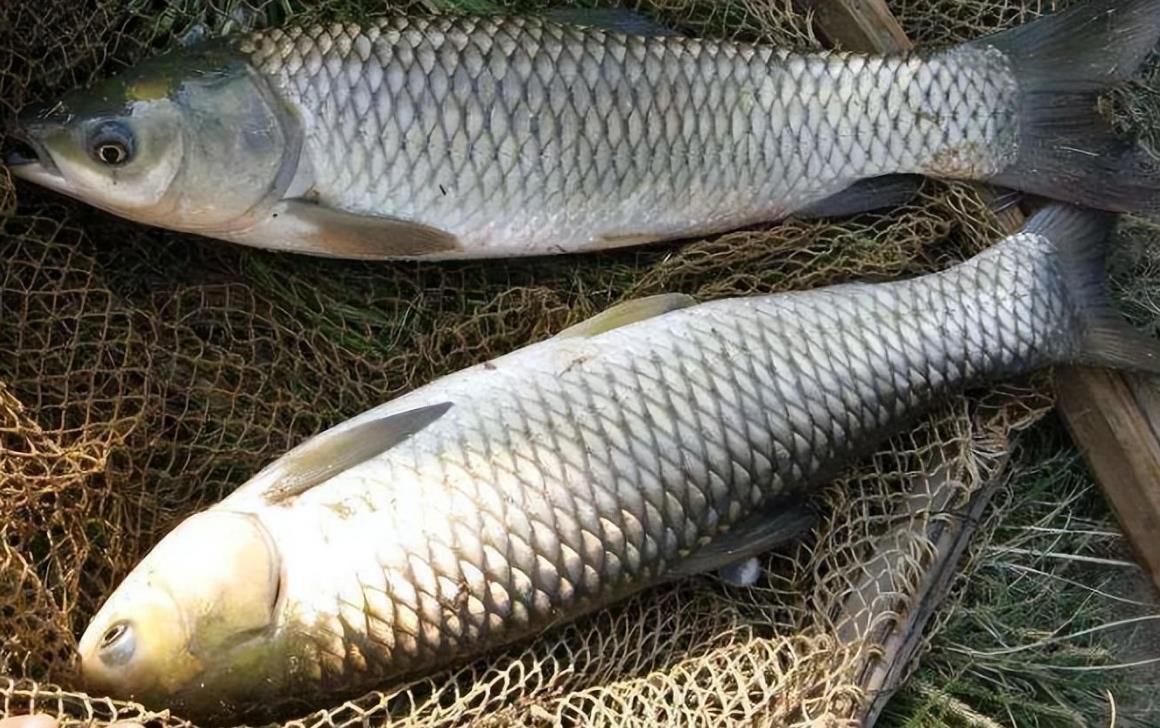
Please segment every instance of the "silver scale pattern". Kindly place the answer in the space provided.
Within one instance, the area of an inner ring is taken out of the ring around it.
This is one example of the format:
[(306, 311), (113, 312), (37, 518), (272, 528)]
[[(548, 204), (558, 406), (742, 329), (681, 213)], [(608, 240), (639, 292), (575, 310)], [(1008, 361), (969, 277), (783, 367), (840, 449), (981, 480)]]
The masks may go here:
[(595, 247), (723, 229), (777, 218), (840, 190), (857, 179), (895, 172), (920, 172), (955, 177), (982, 177), (1000, 170), (1014, 158), (1016, 139), (1015, 81), (1001, 52), (961, 47), (927, 58), (915, 55), (882, 58), (843, 54), (800, 55), (760, 46), (673, 37), (640, 38), (529, 19), (392, 17), (364, 28), (354, 25), (268, 30), (245, 36), (238, 47), (303, 119), (317, 199), (338, 209), (400, 217), (449, 231), (466, 246), (517, 251)]
[[(304, 494), (286, 510), (316, 518), (287, 536), (310, 541), (306, 549), (321, 568), (309, 590), (324, 593), (317, 623), (305, 625), (309, 684), (350, 687), (471, 654), (525, 636), (657, 582), (685, 555), (749, 517), (768, 515), (772, 499), (827, 480), (945, 391), (1073, 358), (1078, 352), (1077, 316), (1048, 239), (1020, 233), (964, 265), (933, 276), (894, 284), (858, 285), (702, 304), (576, 343), (554, 341), (415, 391), (422, 401), (453, 401), (448, 413), (417, 436)], [(571, 348), (558, 357), (544, 353), (556, 346)]]

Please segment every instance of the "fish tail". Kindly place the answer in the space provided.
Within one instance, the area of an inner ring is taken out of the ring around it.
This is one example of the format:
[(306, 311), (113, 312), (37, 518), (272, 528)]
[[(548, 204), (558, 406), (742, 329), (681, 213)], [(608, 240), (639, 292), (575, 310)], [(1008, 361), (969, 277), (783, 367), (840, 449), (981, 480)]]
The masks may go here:
[(1054, 203), (1042, 209), (1027, 222), (1024, 232), (1041, 236), (1051, 241), (1061, 262), (1066, 287), (1078, 311), (1079, 351), (1075, 358), (1076, 363), (1094, 366), (1160, 374), (1160, 343), (1135, 330), (1116, 309), (1106, 286), (1106, 259), (1109, 235), (1117, 217), (1110, 213)]
[(1017, 81), (1019, 101), (1018, 157), (990, 182), (1055, 199), (1111, 211), (1148, 213), (1160, 211), (1160, 170), (1135, 143), (1122, 139), (1098, 111), (1098, 95), (1112, 86), (1131, 78), (1160, 40), (1160, 0), (1088, 0), (1079, 6), (1029, 23), (1005, 32), (969, 43), (969, 47), (998, 49), (1006, 56)]

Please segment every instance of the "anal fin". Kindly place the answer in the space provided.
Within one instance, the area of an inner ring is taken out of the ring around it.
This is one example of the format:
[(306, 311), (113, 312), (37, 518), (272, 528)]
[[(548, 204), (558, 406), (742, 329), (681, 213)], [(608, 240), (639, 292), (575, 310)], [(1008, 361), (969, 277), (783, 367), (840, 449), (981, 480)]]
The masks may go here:
[(723, 567), (717, 571), (717, 575), (723, 580), (733, 586), (744, 587), (754, 586), (760, 576), (760, 564), (758, 558), (754, 556), (740, 562)]
[(794, 212), (795, 217), (812, 218), (823, 218), (844, 217), (871, 211), (899, 206), (913, 199), (921, 187), (923, 179), (920, 175), (899, 175), (881, 176), (856, 182), (839, 192)]
[(743, 520), (718, 538), (702, 547), (672, 569), (671, 573), (676, 576), (686, 576), (714, 571), (718, 571), (725, 580), (730, 582), (750, 580), (748, 585), (755, 581), (757, 574), (752, 573), (756, 563), (749, 563), (755, 557), (771, 550), (782, 544), (800, 537), (816, 525), (818, 518), (814, 509), (805, 504), (790, 506), (774, 513), (766, 512), (760, 513)]

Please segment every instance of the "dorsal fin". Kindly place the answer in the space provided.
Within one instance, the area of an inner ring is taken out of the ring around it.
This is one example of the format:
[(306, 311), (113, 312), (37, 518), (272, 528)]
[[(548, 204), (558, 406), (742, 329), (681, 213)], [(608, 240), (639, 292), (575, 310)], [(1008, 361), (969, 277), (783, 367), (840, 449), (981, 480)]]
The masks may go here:
[(555, 338), (571, 338), (592, 337), (611, 330), (696, 304), (696, 300), (687, 294), (677, 293), (668, 293), (627, 301), (616, 305), (588, 319), (563, 330), (557, 334)]
[(557, 8), (543, 12), (542, 17), (552, 22), (567, 25), (587, 26), (625, 35), (648, 37), (673, 37), (681, 34), (654, 21), (635, 11), (617, 8)]
[(378, 417), (335, 432), (325, 432), (306, 441), (269, 465), (251, 480), (251, 484), (262, 483), (259, 487), (265, 500), (273, 505), (300, 494), (319, 484), (392, 448), (436, 421), (451, 407), (451, 403), (441, 403)]

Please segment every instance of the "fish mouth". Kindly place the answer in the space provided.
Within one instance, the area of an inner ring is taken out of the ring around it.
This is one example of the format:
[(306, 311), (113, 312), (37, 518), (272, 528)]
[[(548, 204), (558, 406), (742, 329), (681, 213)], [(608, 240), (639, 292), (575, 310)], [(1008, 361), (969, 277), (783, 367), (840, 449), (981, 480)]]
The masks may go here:
[(17, 137), (13, 137), (6, 140), (3, 158), (4, 165), (13, 168), (40, 163), (40, 155), (37, 151), (27, 140)]
[(70, 186), (46, 148), (37, 138), (18, 123), (10, 123), (0, 138), (0, 160), (13, 176), (61, 193), (70, 194)]

